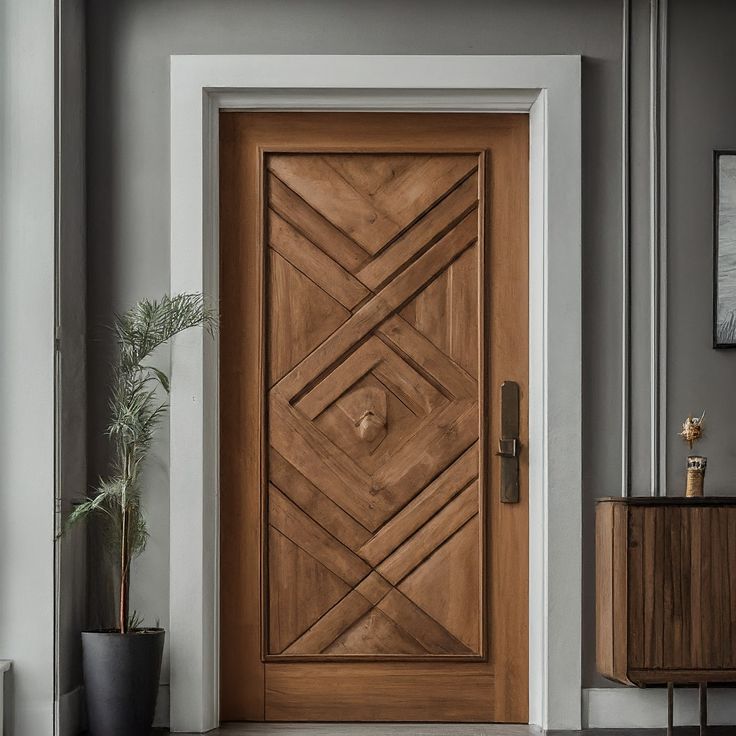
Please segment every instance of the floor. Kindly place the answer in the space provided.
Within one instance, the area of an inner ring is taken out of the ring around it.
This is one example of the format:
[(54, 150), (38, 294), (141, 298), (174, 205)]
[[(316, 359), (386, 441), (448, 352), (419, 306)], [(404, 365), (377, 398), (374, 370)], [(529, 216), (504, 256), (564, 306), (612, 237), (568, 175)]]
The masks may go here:
[(209, 733), (207, 736), (373, 736), (538, 736), (539, 730), (531, 730), (528, 726), (504, 725), (446, 724), (320, 724), (314, 723), (306, 724), (257, 724), (229, 724)]
[[(534, 727), (514, 725), (438, 724), (228, 724), (216, 730), (208, 732), (208, 736), (470, 736), (540, 736), (541, 732)], [(548, 736), (665, 736), (665, 728), (660, 729), (594, 729), (582, 731), (558, 731), (548, 732)], [(735, 736), (736, 727), (728, 726), (713, 726), (708, 728), (707, 736)], [(675, 727), (675, 736), (695, 736), (700, 733), (698, 727)], [(162, 735), (169, 732), (157, 732)]]

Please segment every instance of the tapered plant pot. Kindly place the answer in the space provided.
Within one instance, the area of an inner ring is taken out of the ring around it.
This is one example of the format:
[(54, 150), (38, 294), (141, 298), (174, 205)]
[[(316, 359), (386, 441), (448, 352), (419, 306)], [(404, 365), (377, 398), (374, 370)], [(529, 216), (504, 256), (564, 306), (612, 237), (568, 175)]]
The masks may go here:
[(90, 736), (149, 736), (152, 726), (158, 690), (165, 633), (163, 629), (148, 629), (121, 634), (115, 631), (82, 632), (84, 677)]

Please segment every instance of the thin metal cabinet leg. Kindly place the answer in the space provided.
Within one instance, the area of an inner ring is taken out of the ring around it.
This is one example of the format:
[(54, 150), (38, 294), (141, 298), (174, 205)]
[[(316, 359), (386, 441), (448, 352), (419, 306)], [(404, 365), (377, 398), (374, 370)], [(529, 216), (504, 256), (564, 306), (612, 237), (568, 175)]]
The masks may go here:
[(707, 712), (707, 682), (701, 682), (699, 685), (699, 714), (700, 736), (705, 736), (707, 732), (707, 723), (708, 719)]
[(667, 682), (667, 736), (673, 736), (673, 695), (674, 687), (672, 682)]

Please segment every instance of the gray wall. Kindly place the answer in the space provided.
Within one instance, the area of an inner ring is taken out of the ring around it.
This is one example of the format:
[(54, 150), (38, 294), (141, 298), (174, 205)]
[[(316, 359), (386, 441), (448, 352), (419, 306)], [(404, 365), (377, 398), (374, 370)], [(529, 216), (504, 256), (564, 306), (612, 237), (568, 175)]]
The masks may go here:
[[(108, 348), (97, 326), (139, 298), (167, 291), (169, 275), (169, 227), (168, 56), (173, 53), (296, 53), (583, 54), (583, 260), (584, 294), (583, 332), (585, 612), (584, 686), (606, 684), (595, 673), (593, 643), (592, 521), (595, 497), (619, 494), (621, 474), (620, 425), (621, 53), (621, 0), (488, 0), (445, 2), (378, 0), (372, 3), (319, 0), (100, 0), (88, 4), (87, 26), (88, 56), (88, 203), (89, 421), (90, 479), (104, 470), (104, 394)], [(716, 428), (726, 426), (734, 412), (727, 411), (729, 376), (736, 366), (736, 354), (714, 354), (710, 349), (710, 147), (736, 143), (736, 129), (729, 141), (723, 96), (729, 95), (731, 69), (721, 57), (729, 47), (726, 35), (736, 18), (729, 2), (672, 0), (671, 77), (679, 75), (670, 95), (671, 142), (670, 273), (670, 341), (669, 425), (673, 440), (669, 458), (674, 480), (683, 461), (674, 437), (680, 413), (707, 405), (711, 424), (709, 484), (724, 488), (736, 464), (727, 431), (716, 437)], [(634, 492), (647, 493), (648, 474), (648, 193), (648, 2), (633, 0), (634, 34), (632, 89), (634, 320), (633, 348), (634, 406)], [(167, 437), (162, 437), (148, 471), (152, 538), (133, 583), (134, 606), (151, 621), (168, 619), (168, 509), (177, 498), (167, 498)], [(96, 617), (106, 610), (100, 595), (91, 604)], [(693, 40), (693, 28), (701, 28), (702, 40)]]
[[(59, 7), (59, 85), (61, 90), (59, 115), (60, 157), (59, 255), (57, 269), (59, 281), (58, 317), (60, 328), (58, 382), (59, 419), (62, 430), (57, 438), (59, 454), (57, 495), (63, 518), (71, 512), (73, 503), (87, 494), (86, 441), (86, 293), (85, 136), (84, 93), (85, 89), (84, 0), (63, 0)], [(60, 541), (58, 549), (58, 571), (60, 582), (57, 598), (57, 696), (59, 700), (59, 720), (58, 733), (62, 736), (76, 734), (81, 702), (81, 644), (79, 631), (86, 626), (87, 583), (86, 578), (86, 529), (81, 526), (70, 530)]]
[(668, 456), (668, 467), (671, 489), (679, 491), (684, 487), (683, 465), (688, 446), (673, 434), (679, 431), (678, 422), (689, 413), (707, 410), (707, 432), (696, 449), (709, 458), (705, 491), (731, 495), (736, 491), (736, 350), (712, 350), (709, 328), (712, 315), (712, 150), (718, 148), (736, 149), (736, 88), (732, 79), (736, 65), (736, 45), (732, 36), (736, 25), (736, 3), (725, 0), (693, 3), (686, 0), (671, 0), (670, 39), (673, 52), (670, 57), (669, 118), (669, 281), (668, 405), (670, 430), (673, 435)]

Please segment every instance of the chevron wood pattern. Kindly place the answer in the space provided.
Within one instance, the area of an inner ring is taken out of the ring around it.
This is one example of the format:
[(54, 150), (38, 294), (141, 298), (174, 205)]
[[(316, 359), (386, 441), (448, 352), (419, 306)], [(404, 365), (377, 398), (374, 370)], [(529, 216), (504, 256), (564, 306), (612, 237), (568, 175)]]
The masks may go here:
[[(268, 332), (269, 405), (268, 580), (268, 658), (350, 658), (482, 657), (482, 602), (483, 540), (480, 530), (478, 347), (479, 209), (482, 205), (478, 171), (482, 161), (478, 154), (286, 154), (269, 154), (265, 163), (269, 178), (266, 225), (269, 309), (272, 326), (292, 322), (293, 328)], [(461, 599), (441, 604), (447, 564), (464, 587), (454, 589)], [(445, 562), (441, 572), (434, 561), (440, 554)]]
[(220, 563), (221, 716), (224, 721), (500, 721), (522, 723), (527, 720), (528, 465), (521, 453), (521, 503), (501, 504), (498, 492), (499, 463), (494, 454), (500, 420), (496, 394), (502, 380), (516, 380), (522, 388), (522, 447), (526, 447), (528, 351), (527, 271), (528, 121), (524, 115), (233, 111), (220, 114), (220, 287), (222, 318), (220, 338)]

